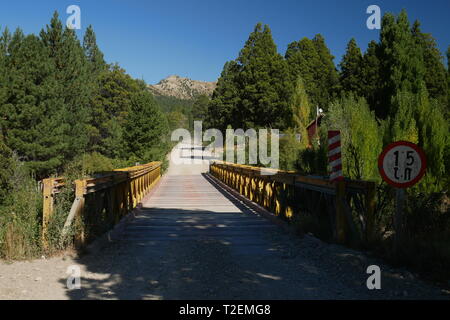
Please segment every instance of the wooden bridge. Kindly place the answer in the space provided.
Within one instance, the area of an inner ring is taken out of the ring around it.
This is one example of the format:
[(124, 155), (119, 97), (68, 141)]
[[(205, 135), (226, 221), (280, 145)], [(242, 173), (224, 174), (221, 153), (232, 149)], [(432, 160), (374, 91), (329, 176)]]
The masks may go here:
[[(309, 215), (319, 223), (326, 225), (329, 239), (342, 243), (359, 244), (370, 241), (374, 206), (374, 184), (369, 182), (347, 181), (333, 183), (323, 178), (304, 177), (293, 172), (277, 171), (261, 173), (260, 168), (217, 161), (204, 161), (202, 148), (193, 148), (193, 153), (186, 157), (182, 155), (187, 148), (179, 146), (175, 149), (177, 160), (172, 159), (168, 173), (161, 179), (161, 162), (155, 162), (134, 167), (119, 169), (93, 177), (75, 181), (75, 199), (65, 227), (72, 225), (77, 218), (83, 220), (84, 229), (76, 235), (76, 240), (79, 245), (83, 245), (111, 228), (140, 204), (142, 216), (138, 217), (127, 229), (124, 239), (156, 239), (161, 240), (192, 239), (210, 237), (221, 237), (225, 239), (251, 237), (251, 230), (259, 231), (275, 226), (257, 215), (263, 214), (271, 218), (276, 216), (289, 223), (300, 215)], [(62, 178), (44, 179), (44, 192), (43, 241), (47, 245), (47, 225), (53, 213), (54, 202), (60, 190), (66, 183)], [(251, 215), (235, 205), (245, 201), (253, 208)]]
[[(366, 268), (374, 262), (360, 254), (340, 246), (330, 245), (308, 235), (300, 238), (295, 232), (305, 227), (326, 226), (316, 230), (331, 242), (340, 242), (357, 247), (371, 240), (372, 216), (374, 208), (374, 185), (368, 182), (346, 181), (336, 184), (319, 177), (305, 177), (292, 172), (278, 172), (264, 176), (258, 168), (215, 161), (202, 161), (202, 149), (196, 148), (193, 155), (183, 155), (181, 145), (172, 152), (170, 168), (162, 176), (161, 163), (155, 162), (143, 165), (115, 170), (72, 182), (61, 178), (46, 179), (43, 184), (44, 204), (43, 242), (48, 245), (52, 240), (47, 229), (53, 216), (61, 213), (58, 208), (58, 199), (64, 186), (73, 185), (75, 190), (74, 201), (65, 225), (68, 230), (80, 220), (83, 227), (74, 233), (67, 231), (59, 241), (75, 240), (76, 245), (91, 248), (91, 254), (72, 260), (42, 262), (50, 272), (42, 276), (42, 287), (35, 291), (33, 298), (108, 299), (363, 299), (395, 297), (395, 292), (408, 292), (408, 298), (440, 297), (437, 289), (421, 284), (415, 285), (390, 276), (383, 264), (383, 290), (368, 290)], [(64, 270), (74, 265), (80, 268), (81, 290), (68, 290), (66, 286), (67, 275)], [(201, 159), (198, 163), (174, 163), (181, 159)], [(101, 236), (109, 232), (110, 238)]]

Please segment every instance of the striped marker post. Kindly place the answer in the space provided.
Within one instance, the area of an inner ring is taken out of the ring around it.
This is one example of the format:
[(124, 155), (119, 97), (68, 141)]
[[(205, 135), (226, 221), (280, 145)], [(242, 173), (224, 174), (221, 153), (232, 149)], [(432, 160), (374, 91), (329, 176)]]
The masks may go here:
[(328, 131), (328, 154), (329, 162), (331, 169), (330, 177), (330, 181), (338, 181), (343, 180), (342, 168), (341, 153), (341, 146), (340, 131)]

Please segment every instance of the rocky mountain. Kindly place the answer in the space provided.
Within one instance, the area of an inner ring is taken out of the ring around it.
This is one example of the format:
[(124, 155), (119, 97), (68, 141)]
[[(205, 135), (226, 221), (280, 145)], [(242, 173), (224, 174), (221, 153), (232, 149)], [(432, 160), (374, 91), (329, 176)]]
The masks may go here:
[(192, 99), (202, 94), (206, 95), (211, 96), (216, 86), (217, 82), (207, 82), (189, 79), (190, 78), (184, 78), (176, 75), (172, 75), (162, 80), (156, 85), (149, 85), (149, 89), (156, 95), (161, 96), (167, 96), (174, 97), (180, 99), (187, 100)]

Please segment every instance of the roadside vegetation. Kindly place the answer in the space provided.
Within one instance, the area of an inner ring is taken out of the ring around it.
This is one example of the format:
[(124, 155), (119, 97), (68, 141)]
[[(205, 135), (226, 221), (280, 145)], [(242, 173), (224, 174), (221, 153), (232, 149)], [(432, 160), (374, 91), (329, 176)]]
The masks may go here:
[[(374, 181), (378, 184), (376, 217), (378, 239), (369, 249), (395, 263), (412, 267), (431, 279), (450, 280), (450, 218), (448, 193), (450, 174), (449, 162), (450, 156), (449, 118), (450, 94), (450, 71), (432, 35), (422, 31), (420, 22), (410, 23), (405, 10), (397, 15), (386, 13), (383, 18), (379, 42), (371, 41), (363, 53), (353, 38), (349, 40), (346, 53), (337, 67), (334, 63), (334, 58), (320, 33), (311, 39), (304, 38), (289, 44), (283, 57), (278, 53), (269, 26), (258, 23), (236, 59), (226, 62), (211, 100), (204, 120), (211, 128), (278, 128), (287, 134), (280, 141), (280, 169), (297, 171), (303, 174), (327, 176), (327, 130), (341, 130), (344, 176), (353, 179)], [(427, 154), (427, 173), (420, 183), (408, 190), (405, 224), (401, 255), (392, 251), (394, 206), (393, 190), (382, 181), (377, 168), (378, 156), (386, 145), (396, 140), (405, 140), (418, 144)], [(311, 216), (294, 217), (298, 223), (320, 236), (322, 228)], [(305, 128), (316, 118), (319, 107), (324, 113), (320, 128), (310, 142)], [(450, 61), (450, 46), (446, 55)], [(301, 134), (300, 142), (294, 134)]]
[[(25, 259), (59, 251), (70, 245), (70, 241), (66, 243), (60, 241), (60, 234), (73, 200), (73, 191), (70, 181), (100, 172), (158, 160), (165, 161), (165, 156), (169, 150), (169, 121), (143, 81), (131, 78), (119, 65), (106, 63), (98, 46), (93, 28), (88, 27), (81, 42), (72, 30), (65, 28), (55, 12), (49, 24), (37, 35), (25, 35), (21, 29), (11, 32), (6, 28), (1, 31), (0, 44), (0, 259)], [(49, 224), (49, 248), (42, 248), (41, 234), (42, 218), (42, 178), (64, 176), (68, 183), (55, 200), (55, 211)]]

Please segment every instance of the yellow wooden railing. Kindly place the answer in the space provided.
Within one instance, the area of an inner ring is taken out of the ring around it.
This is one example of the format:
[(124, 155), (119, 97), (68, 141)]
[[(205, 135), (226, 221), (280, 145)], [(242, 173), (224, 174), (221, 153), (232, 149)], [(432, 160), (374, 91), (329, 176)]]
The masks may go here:
[[(88, 237), (107, 231), (125, 215), (137, 206), (160, 178), (161, 174), (161, 162), (152, 162), (147, 164), (124, 168), (101, 174), (95, 177), (77, 180), (74, 182), (75, 198), (66, 223), (65, 227), (71, 224), (71, 220), (79, 218), (84, 220), (84, 229), (80, 231), (76, 237), (76, 241), (79, 245), (83, 245)], [(43, 233), (42, 231), (44, 246), (48, 245), (47, 235), (49, 222), (54, 212), (54, 208), (55, 198), (65, 184), (65, 178), (49, 178), (43, 180)]]
[[(273, 170), (271, 175), (262, 174), (261, 168), (218, 161), (210, 164), (210, 174), (252, 201), (260, 205), (274, 214), (290, 221), (296, 215), (301, 215), (305, 210), (314, 215), (321, 209), (326, 211), (331, 221), (333, 237), (338, 243), (349, 243), (350, 236), (364, 242), (371, 241), (373, 230), (373, 218), (375, 206), (375, 182), (346, 180), (338, 182), (331, 182), (325, 178), (304, 176), (292, 171)], [(264, 168), (265, 172), (272, 170)]]

